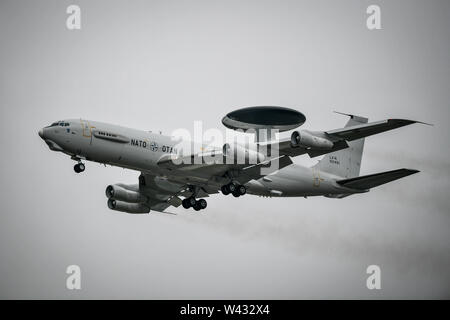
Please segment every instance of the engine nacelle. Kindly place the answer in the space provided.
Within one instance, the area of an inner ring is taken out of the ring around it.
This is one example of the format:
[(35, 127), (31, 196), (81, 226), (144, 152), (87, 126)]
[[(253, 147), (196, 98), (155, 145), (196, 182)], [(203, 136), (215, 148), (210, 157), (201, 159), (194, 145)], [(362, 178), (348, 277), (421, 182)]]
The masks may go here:
[(108, 199), (112, 199), (131, 203), (144, 203), (148, 201), (147, 197), (136, 191), (129, 190), (124, 188), (124, 187), (117, 185), (109, 185), (106, 189), (105, 193)]
[(329, 149), (333, 148), (333, 142), (327, 139), (320, 137), (314, 135), (307, 131), (304, 130), (300, 131), (294, 131), (291, 136), (291, 147), (302, 147), (316, 149)]
[(238, 144), (231, 144), (225, 143), (223, 146), (223, 155), (227, 159), (226, 163), (228, 163), (230, 158), (233, 159), (233, 163), (242, 164), (249, 164), (247, 163), (254, 164), (259, 163), (265, 160), (265, 156), (261, 153), (256, 150), (250, 149)]
[(143, 214), (148, 213), (150, 212), (150, 208), (143, 204), (137, 203), (132, 203), (121, 201), (115, 200), (110, 198), (107, 203), (108, 207), (112, 210), (129, 213), (136, 214)]

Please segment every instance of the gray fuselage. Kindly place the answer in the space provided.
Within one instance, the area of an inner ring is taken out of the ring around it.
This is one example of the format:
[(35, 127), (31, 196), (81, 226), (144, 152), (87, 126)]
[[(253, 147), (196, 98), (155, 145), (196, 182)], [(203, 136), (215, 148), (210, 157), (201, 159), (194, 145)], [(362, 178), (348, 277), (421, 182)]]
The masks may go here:
[[(212, 180), (211, 175), (202, 175), (200, 171), (193, 173), (181, 167), (175, 170), (164, 168), (158, 165), (158, 161), (165, 156), (176, 156), (180, 145), (192, 145), (190, 141), (176, 141), (170, 136), (88, 120), (72, 119), (57, 122), (40, 130), (39, 134), (52, 150), (65, 153), (76, 159), (83, 159), (153, 174), (164, 178), (165, 183), (169, 181), (179, 184), (201, 183), (219, 191), (221, 185), (227, 182), (224, 177), (216, 177)], [(355, 192), (339, 185), (335, 181), (343, 178), (311, 168), (293, 164), (256, 180), (252, 180), (245, 184), (249, 194), (273, 197), (301, 197), (322, 195), (332, 197)]]

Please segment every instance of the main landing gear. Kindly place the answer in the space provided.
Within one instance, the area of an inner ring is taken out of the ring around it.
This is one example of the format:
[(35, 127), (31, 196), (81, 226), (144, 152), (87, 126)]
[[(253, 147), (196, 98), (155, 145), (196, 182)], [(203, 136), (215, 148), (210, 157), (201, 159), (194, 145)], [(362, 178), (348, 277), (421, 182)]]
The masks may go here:
[(244, 195), (246, 192), (246, 187), (243, 185), (237, 184), (233, 182), (230, 183), (221, 187), (221, 190), (224, 195), (233, 194), (234, 197), (238, 197)]
[(197, 200), (193, 197), (189, 197), (182, 200), (182, 206), (186, 209), (190, 208), (191, 207), (196, 211), (198, 211), (206, 208), (207, 206), (207, 202), (205, 199), (201, 199)]
[(74, 167), (74, 170), (76, 173), (80, 173), (84, 171), (85, 169), (85, 165), (81, 162), (77, 163)]

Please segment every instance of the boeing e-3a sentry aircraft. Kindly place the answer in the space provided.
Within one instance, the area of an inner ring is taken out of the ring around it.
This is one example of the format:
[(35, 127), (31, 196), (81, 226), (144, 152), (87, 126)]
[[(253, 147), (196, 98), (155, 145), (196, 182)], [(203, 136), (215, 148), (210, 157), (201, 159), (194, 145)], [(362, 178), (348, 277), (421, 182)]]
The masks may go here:
[[(39, 135), (52, 151), (58, 151), (68, 155), (77, 162), (73, 169), (78, 173), (85, 171), (85, 160), (141, 171), (137, 185), (113, 184), (106, 187), (107, 204), (110, 209), (130, 213), (148, 213), (152, 210), (162, 212), (170, 206), (192, 208), (197, 211), (208, 207), (205, 198), (220, 191), (225, 195), (231, 194), (236, 197), (248, 194), (270, 197), (298, 197), (323, 196), (331, 198), (343, 198), (353, 194), (366, 192), (375, 187), (418, 172), (411, 169), (400, 169), (367, 175), (359, 176), (365, 137), (419, 122), (405, 119), (391, 119), (369, 123), (367, 118), (347, 114), (350, 118), (345, 127), (326, 131), (311, 131), (307, 130), (293, 131), (290, 137), (274, 141), (271, 134), (257, 134), (262, 130), (290, 131), (306, 122), (305, 116), (296, 110), (280, 107), (247, 107), (231, 112), (222, 119), (222, 124), (231, 129), (256, 129), (256, 150), (240, 145), (226, 143), (220, 149), (196, 148), (184, 148), (182, 155), (179, 150), (180, 145), (191, 145), (191, 142), (175, 140), (169, 136), (88, 120), (65, 120), (55, 122), (39, 131)], [(311, 157), (324, 156), (315, 166), (307, 167), (293, 164), (291, 157), (307, 154)], [(267, 174), (262, 171), (276, 163), (276, 169)], [(205, 155), (222, 161), (205, 161)], [(243, 163), (237, 162), (237, 158), (244, 159)], [(257, 160), (250, 164), (251, 157)]]

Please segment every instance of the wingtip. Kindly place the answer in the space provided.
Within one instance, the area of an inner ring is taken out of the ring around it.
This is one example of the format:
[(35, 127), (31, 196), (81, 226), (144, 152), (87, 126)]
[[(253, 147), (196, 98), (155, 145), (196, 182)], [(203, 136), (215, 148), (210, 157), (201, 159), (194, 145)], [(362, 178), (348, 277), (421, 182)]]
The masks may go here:
[(403, 170), (407, 171), (409, 174), (415, 174), (420, 172), (420, 170), (414, 169), (403, 168)]
[(428, 123), (420, 121), (416, 121), (416, 123), (418, 123), (430, 126), (434, 126), (434, 124), (430, 123)]
[(388, 119), (388, 121), (406, 122), (408, 123), (406, 124), (412, 124), (416, 123), (432, 126), (434, 126), (434, 124), (424, 122), (416, 120), (404, 119), (397, 118), (393, 119)]

